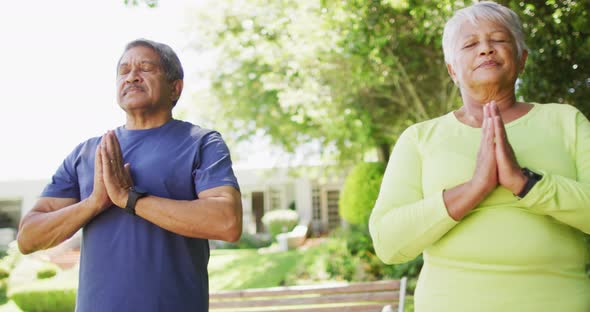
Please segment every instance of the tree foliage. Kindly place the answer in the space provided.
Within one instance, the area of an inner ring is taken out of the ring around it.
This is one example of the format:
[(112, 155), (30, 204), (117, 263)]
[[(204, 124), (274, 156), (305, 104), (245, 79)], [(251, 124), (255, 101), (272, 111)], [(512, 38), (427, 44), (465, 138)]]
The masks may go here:
[(590, 51), (590, 1), (578, 1), (572, 0), (562, 1), (552, 0), (529, 3), (522, 1), (498, 1), (509, 7), (520, 15), (526, 34), (526, 41), (530, 49), (529, 56), (518, 92), (527, 100), (544, 103), (549, 102), (569, 103), (575, 105), (584, 112), (586, 116), (590, 116)]
[[(442, 28), (454, 11), (472, 3), (468, 1), (434, 0), (326, 0), (320, 1), (270, 0), (229, 0), (212, 2), (209, 11), (199, 16), (193, 29), (206, 34), (197, 45), (219, 51), (219, 61), (211, 77), (213, 94), (221, 105), (208, 105), (219, 124), (243, 138), (262, 133), (271, 137), (273, 142), (292, 152), (304, 143), (316, 140), (326, 153), (331, 152), (343, 159), (359, 161), (368, 150), (377, 150), (380, 160), (385, 161), (398, 134), (410, 124), (444, 114), (460, 105), (457, 88), (452, 85), (444, 64), (441, 45)], [(590, 84), (588, 72), (590, 52), (588, 1), (547, 1), (532, 4), (521, 1), (508, 0), (501, 2), (517, 12), (522, 18), (531, 51), (528, 63), (518, 91), (526, 100), (540, 102), (569, 102), (590, 113), (589, 93)]]
[[(337, 151), (342, 158), (357, 160), (370, 148), (379, 147), (381, 159), (386, 160), (397, 133), (412, 123), (439, 115), (457, 103), (457, 90), (451, 85), (442, 60), (442, 50), (433, 43), (439, 39), (440, 28), (427, 24), (420, 18), (424, 11), (380, 1), (331, 1), (321, 2), (284, 0), (278, 1), (251, 0), (221, 3), (219, 12), (202, 18), (199, 28), (208, 30), (208, 41), (221, 52), (219, 67), (212, 77), (214, 93), (223, 105), (214, 109), (221, 118), (234, 117), (233, 129), (248, 137), (261, 129), (290, 152), (302, 143), (315, 139)], [(439, 12), (437, 5), (432, 4), (432, 11)]]
[(158, 6), (158, 0), (123, 0), (124, 4), (127, 6), (139, 6), (141, 2), (142, 3), (151, 8), (154, 8)]

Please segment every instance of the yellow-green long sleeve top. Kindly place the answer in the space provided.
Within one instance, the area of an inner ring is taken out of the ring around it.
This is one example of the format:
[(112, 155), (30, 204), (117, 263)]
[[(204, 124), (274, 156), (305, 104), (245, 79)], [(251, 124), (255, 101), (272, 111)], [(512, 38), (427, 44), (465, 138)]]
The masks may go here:
[(507, 311), (553, 311), (584, 312), (590, 311), (590, 280), (586, 274), (586, 266), (590, 260), (589, 251), (583, 233), (590, 233), (590, 123), (576, 108), (563, 104), (534, 104), (533, 108), (525, 115), (509, 123), (505, 127), (519, 164), (544, 176), (523, 199), (516, 198), (507, 188), (499, 186), (459, 222), (449, 216), (443, 200), (443, 191), (469, 181), (474, 173), (481, 137), (481, 129), (468, 126), (458, 121), (452, 112), (440, 117), (411, 126), (402, 133), (393, 149), (383, 180), (380, 193), (370, 218), (369, 227), (377, 254), (385, 263), (400, 263), (408, 261), (423, 253), (424, 265), (419, 277), (414, 299), (416, 312)]

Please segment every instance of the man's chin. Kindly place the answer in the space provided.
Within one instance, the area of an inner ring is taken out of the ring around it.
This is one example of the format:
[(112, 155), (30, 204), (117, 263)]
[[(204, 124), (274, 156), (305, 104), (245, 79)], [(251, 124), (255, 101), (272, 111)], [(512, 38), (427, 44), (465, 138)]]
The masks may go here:
[(130, 110), (138, 110), (147, 109), (151, 107), (152, 106), (151, 103), (148, 103), (144, 101), (138, 102), (140, 101), (126, 101), (122, 103), (121, 102), (120, 107), (123, 109), (127, 111)]

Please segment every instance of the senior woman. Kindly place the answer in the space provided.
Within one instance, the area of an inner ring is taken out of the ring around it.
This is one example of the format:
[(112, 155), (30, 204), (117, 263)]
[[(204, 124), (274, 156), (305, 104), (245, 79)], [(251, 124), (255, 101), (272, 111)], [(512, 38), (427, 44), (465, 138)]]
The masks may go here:
[(401, 263), (411, 260), (423, 252), (424, 262), (415, 293), (415, 311), (590, 311), (590, 280), (585, 273), (590, 254), (583, 233), (590, 233), (590, 123), (578, 110), (568, 105), (523, 103), (515, 99), (515, 83), (527, 60), (527, 51), (519, 18), (512, 10), (492, 2), (482, 2), (457, 11), (444, 27), (443, 48), (449, 74), (461, 91), (462, 107), (441, 117), (413, 125), (404, 131), (394, 147), (369, 224), (377, 255), (386, 263)]

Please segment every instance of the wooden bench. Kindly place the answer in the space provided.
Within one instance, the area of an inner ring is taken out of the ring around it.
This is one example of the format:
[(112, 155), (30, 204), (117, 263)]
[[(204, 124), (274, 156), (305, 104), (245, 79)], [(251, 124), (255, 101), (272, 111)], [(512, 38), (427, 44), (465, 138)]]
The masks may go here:
[(261, 312), (266, 311), (307, 312), (315, 311), (322, 312), (342, 312), (373, 311), (377, 312), (386, 311), (403, 311), (406, 291), (406, 277), (399, 280), (392, 280), (358, 283), (334, 284), (325, 284), (302, 286), (279, 287), (215, 292), (210, 295), (210, 312)]

